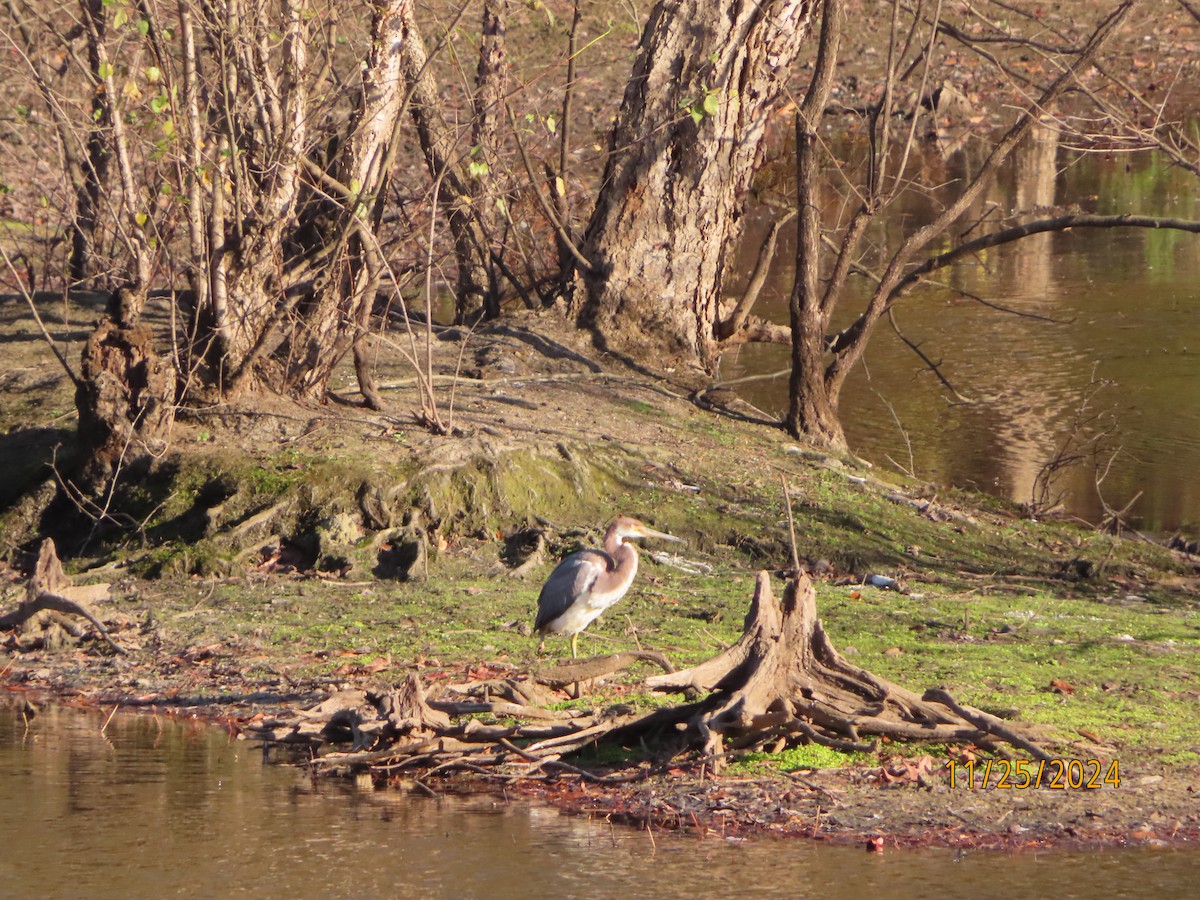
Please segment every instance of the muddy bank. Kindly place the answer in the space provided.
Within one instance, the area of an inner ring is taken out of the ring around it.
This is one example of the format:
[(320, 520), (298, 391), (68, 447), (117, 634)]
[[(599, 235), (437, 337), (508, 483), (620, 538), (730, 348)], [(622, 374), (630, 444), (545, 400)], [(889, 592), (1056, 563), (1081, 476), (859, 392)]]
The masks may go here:
[[(0, 684), (13, 698), (208, 718), (251, 740), (270, 720), (290, 718), (347, 690), (395, 690), (415, 674), (426, 685), (479, 682), (542, 665), (529, 632), (540, 582), (563, 553), (592, 544), (613, 515), (630, 513), (690, 541), (686, 552), (645, 561), (634, 592), (582, 637), (586, 654), (654, 649), (682, 668), (708, 658), (738, 638), (756, 571), (786, 569), (791, 558), (782, 481), (792, 490), (798, 554), (816, 574), (819, 613), (849, 660), (916, 691), (937, 686), (996, 716), (1040, 725), (1057, 758), (1119, 771), (1119, 783), (1043, 789), (951, 786), (950, 747), (891, 745), (872, 755), (818, 754), (801, 741), (784, 739), (714, 775), (704, 761), (650, 744), (614, 742), (567, 757), (560, 768), (480, 777), (484, 785), (529, 793), (579, 814), (727, 835), (777, 833), (829, 840), (987, 847), (1195, 841), (1200, 759), (1193, 728), (1200, 639), (1197, 557), (1134, 537), (1122, 540), (1060, 522), (1033, 523), (1005, 504), (940, 488), (799, 447), (735, 397), (714, 397), (700, 410), (682, 373), (652, 374), (606, 358), (552, 315), (516, 315), (472, 333), (447, 327), (429, 333), (429, 377), (385, 349), (377, 361), (385, 412), (362, 410), (347, 370), (328, 404), (296, 404), (271, 397), (180, 411), (169, 449), (142, 478), (118, 480), (115, 492), (90, 507), (60, 489), (74, 462), (71, 388), (18, 300), (0, 298), (0, 333), (9, 367), (0, 378), (0, 446), (10, 475), (0, 490), (3, 614), (19, 606), (41, 536), (55, 536), (75, 585), (111, 584), (95, 611), (109, 639), (74, 618), (0, 633)], [(646, 689), (650, 668), (632, 668), (572, 698), (563, 690), (544, 700), (546, 710), (651, 710), (676, 701)], [(82, 302), (47, 308), (47, 324), (70, 358), (77, 360), (98, 308)], [(446, 782), (418, 770), (401, 776), (377, 772), (380, 788), (439, 791), (461, 787), (462, 771)], [(417, 421), (421, 377), (427, 377), (453, 434), (433, 437)], [(964, 62), (950, 76), (972, 104), (997, 85)], [(1157, 66), (1137, 65), (1137, 43), (1123, 50), (1139, 78)], [(168, 310), (148, 308), (150, 323), (166, 333)], [(844, 104), (868, 97), (866, 72)], [(506, 728), (504, 716), (478, 715), (481, 727)]]
[[(644, 558), (636, 588), (581, 639), (584, 654), (655, 649), (681, 668), (709, 657), (738, 638), (758, 569), (786, 569), (791, 553), (780, 478), (792, 487), (799, 554), (817, 572), (818, 613), (848, 660), (918, 692), (937, 685), (979, 708), (1044, 729), (1056, 757), (1119, 766), (1120, 783), (1060, 790), (951, 786), (946, 745), (885, 745), (874, 755), (827, 753), (786, 740), (753, 755), (732, 754), (724, 774), (668, 745), (609, 743), (563, 758), (563, 767), (480, 776), (483, 786), (527, 793), (579, 814), (714, 834), (778, 833), (826, 840), (1012, 848), (1050, 843), (1190, 842), (1196, 839), (1195, 790), (1200, 781), (1193, 724), (1198, 651), (1196, 558), (1137, 539), (1117, 539), (1062, 523), (1034, 523), (993, 500), (944, 491), (798, 447), (741, 405), (704, 411), (689, 401), (686, 387), (613, 366), (549, 318), (532, 317), (474, 337), (475, 377), (454, 378), (455, 338), (438, 342), (462, 434), (435, 439), (405, 417), (416, 388), (398, 366), (388, 390), (397, 413), (369, 414), (352, 406), (302, 407), (279, 402), (202, 411), (180, 417), (171, 454), (137, 489), (146, 512), (132, 523), (98, 523), (49, 504), (23, 521), (57, 533), (74, 584), (110, 583), (109, 597), (95, 607), (113, 644), (84, 625), (77, 636), (12, 630), (0, 635), (0, 680), (10, 697), (210, 719), (251, 740), (272, 720), (293, 717), (346, 690), (394, 691), (415, 674), (426, 685), (478, 683), (521, 675), (546, 664), (529, 632), (539, 586), (555, 560), (579, 545), (594, 545), (612, 515), (629, 512), (690, 541), (680, 554)], [(544, 699), (550, 711), (651, 710), (682, 701), (644, 687), (657, 668), (645, 664), (605, 678), (573, 700), (565, 689)], [(24, 390), (4, 393), (5, 408), (40, 426), (8, 433), (54, 458), (34, 409), (54, 410), (64, 389), (32, 343)], [(33, 538), (14, 546), (17, 527), (5, 526), (4, 612), (17, 606), (25, 589)], [(459, 790), (464, 774), (378, 773), (380, 789)], [(24, 514), (42, 479), (31, 477), (31, 489), (3, 515)], [(482, 727), (504, 727), (504, 716), (476, 715)], [(324, 741), (321, 754), (351, 747)]]
[[(316, 706), (340, 690), (394, 689), (416, 674), (428, 685), (517, 676), (545, 663), (529, 633), (539, 586), (555, 560), (578, 546), (594, 545), (609, 518), (627, 512), (690, 541), (681, 554), (645, 559), (634, 591), (581, 638), (585, 655), (652, 648), (682, 668), (714, 655), (739, 635), (758, 569), (785, 569), (791, 557), (781, 478), (791, 486), (799, 555), (817, 572), (818, 613), (849, 660), (913, 690), (942, 686), (966, 703), (1047, 729), (1057, 756), (1120, 762), (1120, 788), (1040, 791), (950, 789), (944, 746), (888, 746), (869, 759), (842, 753), (815, 759), (790, 741), (734, 763), (718, 778), (688, 755), (665, 760), (662, 747), (613, 744), (565, 759), (572, 766), (502, 781), (576, 811), (693, 829), (785, 832), (831, 838), (1020, 845), (1035, 841), (1184, 841), (1194, 837), (1197, 760), (1192, 716), (1198, 651), (1195, 558), (1136, 539), (1124, 541), (1064, 524), (1029, 522), (1002, 503), (941, 490), (798, 447), (740, 403), (705, 411), (689, 401), (687, 386), (618, 367), (549, 317), (530, 316), (475, 334), (465, 349), (473, 371), (454, 377), (463, 337), (450, 330), (435, 343), (439, 390), (461, 431), (451, 438), (427, 435), (408, 416), (418, 388), (400, 361), (381, 361), (391, 412), (372, 415), (350, 404), (304, 407), (278, 401), (183, 412), (170, 451), (147, 478), (121, 486), (125, 518), (98, 521), (47, 497), (48, 469), (31, 466), (24, 490), (5, 515), (4, 611), (19, 605), (40, 532), (54, 533), (74, 584), (110, 583), (109, 598), (95, 605), (112, 643), (83, 623), (76, 633), (4, 632), (0, 681), (11, 695), (216, 719), (249, 737), (267, 720)], [(23, 352), (1, 397), (9, 447), (21, 445), (26, 459), (62, 460), (70, 393), (18, 305), (8, 303), (2, 325)], [(655, 667), (640, 665), (597, 683), (576, 701), (564, 690), (546, 701), (550, 709), (654, 709), (679, 700), (644, 688)], [(84, 309), (52, 324), (63, 341), (82, 340)], [(862, 583), (871, 574), (899, 592)]]

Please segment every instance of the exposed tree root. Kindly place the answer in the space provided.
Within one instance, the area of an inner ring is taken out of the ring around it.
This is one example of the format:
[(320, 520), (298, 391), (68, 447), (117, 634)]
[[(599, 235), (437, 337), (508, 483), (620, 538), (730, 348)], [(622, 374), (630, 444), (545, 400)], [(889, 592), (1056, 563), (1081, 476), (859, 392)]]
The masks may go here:
[[(400, 689), (384, 692), (344, 691), (313, 709), (255, 726), (250, 733), (266, 741), (315, 745), (351, 741), (350, 752), (325, 752), (313, 764), (370, 769), (383, 773), (407, 770), (432, 772), (467, 771), (505, 778), (549, 778), (552, 771), (579, 771), (560, 761), (561, 757), (602, 741), (636, 741), (654, 733), (679, 736), (663, 752), (668, 757), (691, 746), (720, 769), (728, 751), (784, 741), (818, 743), (844, 750), (872, 751), (881, 737), (909, 741), (970, 743), (998, 753), (1005, 742), (1037, 758), (1049, 758), (1026, 730), (956, 702), (943, 690), (929, 690), (923, 697), (847, 662), (832, 645), (816, 613), (815, 592), (805, 575), (792, 580), (780, 601), (772, 593), (768, 573), (760, 573), (742, 637), (721, 654), (687, 671), (675, 672), (660, 654), (622, 653), (541, 669), (529, 677), (441, 686), (427, 696), (417, 676), (411, 674)], [(543, 685), (560, 688), (617, 671), (639, 660), (652, 661), (669, 671), (646, 680), (654, 690), (708, 695), (703, 700), (644, 713), (619, 705), (600, 710), (550, 710), (556, 696)], [(479, 720), (480, 715), (495, 717), (494, 723)]]
[(675, 673), (674, 667), (662, 653), (641, 651), (637, 652), (630, 651), (580, 660), (573, 660), (568, 663), (561, 662), (556, 666), (544, 667), (533, 672), (533, 676), (538, 682), (554, 688), (562, 688), (581, 682), (606, 676), (626, 668), (636, 661), (644, 661), (651, 662), (661, 667), (665, 673)]
[(945, 691), (933, 690), (921, 696), (846, 661), (833, 646), (816, 613), (815, 590), (803, 574), (789, 584), (781, 602), (772, 593), (768, 573), (760, 572), (742, 637), (726, 651), (690, 670), (648, 678), (647, 686), (659, 691), (712, 691), (689, 725), (698, 735), (701, 749), (719, 761), (724, 757), (726, 741), (742, 749), (786, 736), (842, 748), (867, 749), (864, 737), (884, 737), (912, 741), (972, 743), (994, 751), (1005, 741), (1038, 758), (1049, 758), (1029, 735), (984, 713), (956, 703)]

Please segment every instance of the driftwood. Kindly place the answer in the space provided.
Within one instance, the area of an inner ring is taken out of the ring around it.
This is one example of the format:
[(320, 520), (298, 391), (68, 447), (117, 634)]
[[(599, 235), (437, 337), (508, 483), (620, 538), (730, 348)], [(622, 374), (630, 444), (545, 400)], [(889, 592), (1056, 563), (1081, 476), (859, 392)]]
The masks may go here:
[[(682, 710), (661, 710), (646, 714), (620, 705), (600, 710), (554, 710), (521, 702), (544, 691), (537, 680), (509, 679), (446, 687), (440, 684), (436, 697), (426, 695), (418, 676), (411, 673), (400, 689), (379, 691), (349, 690), (337, 692), (315, 706), (246, 727), (247, 736), (269, 743), (307, 746), (322, 752), (310, 760), (313, 765), (371, 769), (380, 772), (410, 769), (441, 773), (464, 770), (507, 778), (548, 778), (550, 770), (579, 770), (559, 762), (559, 758), (622, 732), (641, 734), (651, 729), (669, 727), (682, 720)], [(588, 678), (615, 671), (647, 656), (656, 661), (657, 654), (616, 654), (571, 665), (571, 679), (586, 671)], [(474, 717), (486, 715), (503, 721), (488, 724)], [(331, 748), (349, 743), (349, 751)]]
[[(561, 762), (561, 757), (604, 741), (638, 741), (656, 733), (672, 739), (658, 745), (667, 759), (691, 747), (720, 767), (728, 751), (780, 742), (815, 742), (845, 750), (873, 750), (879, 737), (918, 741), (970, 743), (997, 752), (1005, 742), (1039, 759), (1049, 756), (1023, 728), (958, 703), (943, 690), (931, 690), (921, 696), (849, 663), (836, 651), (817, 616), (813, 584), (802, 574), (789, 583), (781, 601), (773, 595), (768, 573), (760, 573), (741, 639), (722, 653), (691, 669), (675, 673), (660, 654), (620, 653), (538, 669), (524, 677), (449, 685), (442, 682), (427, 696), (417, 675), (411, 674), (400, 689), (379, 692), (343, 691), (309, 710), (247, 729), (250, 735), (268, 741), (306, 743), (323, 751), (312, 763), (389, 773), (406, 770), (428, 774), (464, 771), (507, 779), (548, 778), (564, 770), (595, 780), (605, 779)], [(621, 704), (601, 710), (559, 710), (546, 708), (555, 698), (542, 684), (564, 687), (614, 672), (643, 659), (669, 670), (645, 681), (654, 690), (703, 696), (703, 700), (643, 713)], [(351, 750), (331, 752), (324, 745), (349, 742)], [(625, 780), (651, 774), (645, 764)]]
[(75, 637), (80, 637), (85, 632), (66, 616), (74, 616), (86, 619), (100, 636), (118, 653), (126, 653), (115, 641), (91, 605), (110, 599), (110, 584), (74, 586), (62, 568), (53, 540), (47, 538), (42, 543), (34, 573), (26, 586), (26, 596), (17, 609), (0, 617), (0, 629), (20, 629), (23, 633), (42, 634), (56, 626)]
[(562, 688), (581, 682), (606, 676), (626, 668), (638, 661), (651, 662), (661, 667), (667, 673), (672, 673), (676, 670), (663, 653), (640, 651), (629, 651), (581, 660), (574, 660), (554, 666), (537, 669), (532, 674), (538, 682), (556, 688)]

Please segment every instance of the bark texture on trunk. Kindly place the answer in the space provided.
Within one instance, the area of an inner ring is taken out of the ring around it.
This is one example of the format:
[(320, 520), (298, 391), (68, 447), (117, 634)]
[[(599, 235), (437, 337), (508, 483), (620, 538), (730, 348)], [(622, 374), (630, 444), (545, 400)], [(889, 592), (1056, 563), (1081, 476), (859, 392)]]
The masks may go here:
[(340, 183), (350, 191), (326, 222), (324, 240), (333, 251), (311, 297), (301, 304), (302, 322), (290, 338), (286, 384), (290, 392), (320, 399), (325, 394), (332, 372), (351, 346), (355, 347), (356, 375), (368, 405), (380, 409), (381, 403), (367, 359), (366, 347), (376, 295), (384, 274), (384, 262), (376, 239), (391, 172), (392, 146), (405, 105), (404, 44), (413, 29), (411, 0), (390, 0), (375, 4), (371, 46), (363, 69), (362, 94), (337, 171)]
[(664, 353), (710, 368), (716, 364), (715, 330), (726, 269), (740, 234), (746, 192), (759, 161), (769, 115), (782, 94), (791, 65), (810, 31), (816, 0), (765, 0), (759, 3), (703, 0), (661, 1), (654, 7), (641, 38), (638, 54), (611, 137), (604, 182), (582, 246), (594, 269), (583, 273), (582, 320), (593, 327), (601, 344), (617, 351), (661, 360)]
[(145, 297), (127, 285), (113, 294), (108, 311), (86, 342), (76, 397), (79, 420), (77, 430), (80, 454), (82, 488), (94, 494), (100, 493), (121, 469), (136, 471), (165, 452), (174, 418), (175, 368), (154, 351), (151, 331), (137, 321)]
[(789, 380), (789, 404), (786, 425), (792, 435), (831, 449), (845, 449), (847, 445), (837, 408), (838, 395), (826, 382), (827, 355), (826, 338), (833, 306), (831, 300), (823, 294), (820, 279), (821, 225), (816, 204), (819, 193), (816, 153), (817, 137), (814, 124), (801, 113), (797, 115), (796, 130), (798, 202), (799, 207), (795, 278), (789, 304), (791, 335), (791, 368)]

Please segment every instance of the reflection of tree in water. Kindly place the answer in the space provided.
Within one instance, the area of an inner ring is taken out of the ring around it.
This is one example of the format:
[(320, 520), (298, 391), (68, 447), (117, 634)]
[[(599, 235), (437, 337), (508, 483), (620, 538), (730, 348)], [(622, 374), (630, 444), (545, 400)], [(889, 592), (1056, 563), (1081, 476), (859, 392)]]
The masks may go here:
[[(1106, 500), (1119, 507), (1144, 488), (1137, 510), (1149, 528), (1173, 527), (1200, 517), (1200, 485), (1188, 469), (1200, 470), (1196, 424), (1200, 411), (1200, 311), (1191, 325), (1178, 309), (1200, 310), (1188, 285), (1200, 278), (1192, 237), (1149, 229), (1038, 235), (982, 252), (933, 278), (947, 287), (922, 289), (897, 307), (899, 323), (976, 404), (948, 406), (946, 393), (907, 348), (882, 333), (867, 350), (865, 369), (850, 376), (842, 407), (851, 448), (886, 466), (888, 456), (907, 469), (908, 447), (885, 401), (891, 404), (912, 445), (918, 476), (978, 488), (1020, 501), (1029, 501), (1039, 469), (1056, 453), (1099, 359), (1100, 375), (1118, 386), (1097, 400), (1121, 413), (1122, 434), (1110, 443), (1128, 447), (1102, 488)], [(963, 220), (961, 231), (976, 235), (987, 226), (1044, 218), (1048, 209), (1066, 203), (1101, 213), (1140, 211), (1197, 218), (1200, 202), (1183, 175), (1148, 157), (1068, 156), (1053, 126), (1035, 130)], [(875, 246), (892, 246), (936, 214), (980, 166), (988, 148), (976, 140), (947, 155), (928, 145), (920, 159), (920, 181), (941, 187), (905, 194), (873, 233)], [(785, 228), (763, 302), (772, 320), (785, 322), (794, 234)], [(1079, 467), (1061, 477), (1071, 512), (1094, 521), (1102, 517), (1090, 467)], [(780, 370), (788, 364), (783, 349), (752, 347), (722, 365), (724, 378)], [(778, 413), (786, 404), (786, 383), (781, 379), (738, 388), (755, 406)], [(741, 270), (748, 272), (772, 218), (764, 214), (748, 231)], [(841, 209), (836, 188), (826, 185), (821, 195), (824, 214), (835, 219)], [(1017, 316), (983, 307), (972, 296), (1054, 321)], [(862, 155), (833, 139), (838, 158), (857, 159)], [(782, 167), (773, 188), (784, 194), (792, 188)]]
[[(1030, 501), (1038, 475), (1060, 441), (1061, 404), (1077, 390), (1077, 375), (1088, 370), (1088, 361), (1059, 339), (1065, 326), (997, 312), (985, 317), (991, 336), (988, 348), (1008, 363), (995, 367), (995, 394), (987, 402), (993, 443), (1001, 452), (1002, 478), (1012, 499)], [(983, 280), (978, 289), (984, 297), (1021, 313), (1058, 317), (1055, 278), (1054, 234), (1034, 235), (997, 249), (994, 267), (981, 267)], [(1059, 132), (1054, 123), (1040, 123), (1015, 153), (1006, 184), (996, 184), (991, 199), (1015, 224), (1038, 218), (1055, 205)]]
[[(983, 252), (971, 262), (956, 266), (948, 280), (957, 294), (950, 299), (952, 313), (927, 322), (930, 340), (945, 349), (949, 377), (978, 403), (940, 414), (941, 422), (951, 425), (943, 433), (937, 466), (940, 476), (959, 484), (971, 484), (1024, 502), (1030, 499), (1038, 473), (1059, 442), (1059, 423), (1090, 366), (1086, 358), (1063, 339), (1063, 326), (1029, 316), (1069, 319), (1057, 311), (1055, 243), (1052, 234), (1043, 234)], [(964, 232), (981, 220), (993, 228), (1001, 219), (1012, 225), (1038, 218), (1055, 205), (1059, 132), (1052, 124), (1039, 125), (981, 196), (964, 222)], [(979, 153), (967, 149), (946, 161), (948, 176), (969, 179)], [(1002, 309), (989, 309), (982, 304), (994, 304)]]

